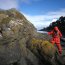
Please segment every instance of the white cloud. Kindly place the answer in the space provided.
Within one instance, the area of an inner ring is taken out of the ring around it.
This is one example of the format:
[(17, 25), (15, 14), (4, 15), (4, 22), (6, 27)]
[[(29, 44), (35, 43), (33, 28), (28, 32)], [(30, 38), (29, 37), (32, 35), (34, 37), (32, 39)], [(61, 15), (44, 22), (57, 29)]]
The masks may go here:
[(44, 15), (33, 15), (35, 16), (24, 14), (27, 19), (32, 23), (33, 23), (36, 28), (39, 29), (40, 29), (47, 26), (51, 23), (53, 19), (57, 19), (61, 16), (65, 16), (65, 9), (62, 9), (58, 11), (49, 12)]
[[(19, 5), (19, 0), (0, 0), (0, 9), (6, 9), (4, 10), (14, 8), (18, 9)], [(29, 4), (33, 2), (32, 1), (36, 2), (34, 1), (40, 1), (38, 0), (31, 0), (33, 1), (29, 0), (20, 0), (21, 3)]]
[(3, 9), (7, 9), (14, 8), (18, 8), (18, 4), (17, 0), (0, 0), (0, 8)]

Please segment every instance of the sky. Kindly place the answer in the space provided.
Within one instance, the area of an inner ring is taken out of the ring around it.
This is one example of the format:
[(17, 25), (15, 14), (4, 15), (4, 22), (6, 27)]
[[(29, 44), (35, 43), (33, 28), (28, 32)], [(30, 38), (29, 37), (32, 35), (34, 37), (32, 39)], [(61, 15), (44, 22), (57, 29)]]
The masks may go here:
[(65, 0), (0, 0), (0, 9), (5, 9), (5, 10), (13, 8), (15, 8), (19, 11), (32, 23), (38, 30), (43, 28), (49, 26), (49, 25), (53, 20), (54, 18), (55, 20), (59, 19), (60, 16), (65, 16)]

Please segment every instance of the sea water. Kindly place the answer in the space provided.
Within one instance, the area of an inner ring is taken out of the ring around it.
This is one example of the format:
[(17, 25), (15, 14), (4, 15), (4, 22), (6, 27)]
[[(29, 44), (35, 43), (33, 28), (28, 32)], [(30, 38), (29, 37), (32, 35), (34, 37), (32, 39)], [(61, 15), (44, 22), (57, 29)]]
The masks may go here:
[(42, 33), (46, 33), (47, 34), (49, 32), (43, 31), (38, 31), (36, 32)]

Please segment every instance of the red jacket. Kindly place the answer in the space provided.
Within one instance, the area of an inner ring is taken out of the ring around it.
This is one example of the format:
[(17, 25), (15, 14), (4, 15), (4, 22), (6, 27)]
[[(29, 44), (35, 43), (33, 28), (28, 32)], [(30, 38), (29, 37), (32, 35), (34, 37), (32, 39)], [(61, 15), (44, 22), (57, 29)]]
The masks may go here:
[[(58, 27), (54, 27), (54, 29), (50, 32), (47, 33), (50, 35), (52, 35), (51, 43), (53, 41), (56, 43), (60, 43), (60, 39), (62, 36), (61, 32), (59, 31)], [(56, 32), (55, 33), (55, 31), (56, 31)]]

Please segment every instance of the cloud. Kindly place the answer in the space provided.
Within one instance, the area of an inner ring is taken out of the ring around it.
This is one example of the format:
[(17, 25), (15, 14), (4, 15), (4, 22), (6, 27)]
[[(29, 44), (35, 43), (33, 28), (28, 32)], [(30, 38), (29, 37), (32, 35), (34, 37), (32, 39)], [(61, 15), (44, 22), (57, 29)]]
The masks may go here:
[(44, 15), (33, 15), (35, 16), (25, 14), (23, 13), (26, 18), (32, 23), (34, 24), (34, 26), (38, 29), (42, 29), (40, 28), (47, 27), (51, 22), (52, 24), (52, 20), (55, 19), (59, 19), (60, 16), (65, 16), (65, 9), (62, 9), (58, 11), (48, 12)]
[(3, 9), (7, 9), (14, 8), (18, 8), (18, 4), (17, 0), (0, 0), (0, 8)]
[(27, 4), (33, 3), (31, 2), (33, 1), (35, 2), (36, 1), (36, 2), (40, 0), (20, 0), (21, 1), (17, 0), (0, 0), (0, 9), (6, 9), (4, 10), (14, 8), (18, 9), (19, 7), (19, 2)]

